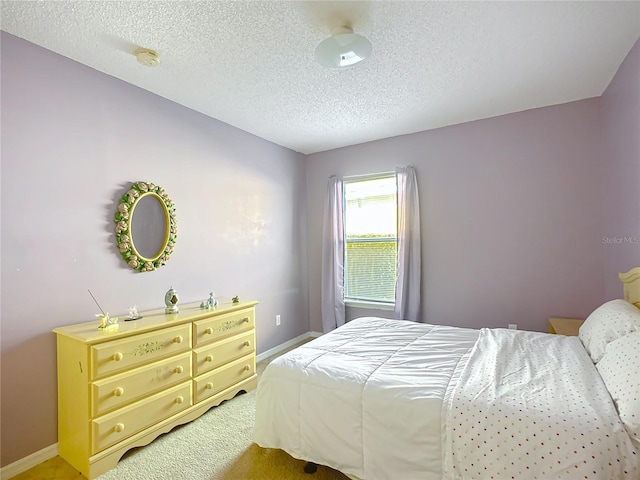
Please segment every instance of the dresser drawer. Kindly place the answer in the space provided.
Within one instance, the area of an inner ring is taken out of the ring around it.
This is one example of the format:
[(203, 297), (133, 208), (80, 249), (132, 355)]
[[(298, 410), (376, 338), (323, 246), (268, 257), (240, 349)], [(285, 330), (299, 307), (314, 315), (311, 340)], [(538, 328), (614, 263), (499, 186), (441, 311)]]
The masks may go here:
[(198, 320), (194, 322), (194, 347), (200, 346), (207, 343), (246, 331), (254, 329), (254, 309), (248, 309), (217, 316), (211, 319)]
[(92, 455), (127, 438), (136, 433), (192, 406), (191, 397), (191, 382), (187, 382), (125, 407), (110, 414), (97, 418), (91, 422), (92, 440)]
[(96, 417), (114, 409), (171, 386), (185, 381), (191, 378), (191, 360), (192, 356), (190, 351), (164, 360), (100, 380), (91, 383), (91, 416)]
[(91, 378), (96, 379), (125, 369), (129, 369), (152, 362), (167, 356), (190, 350), (191, 346), (191, 325), (185, 324), (152, 332), (103, 343), (91, 347)]
[(234, 336), (206, 346), (194, 349), (194, 377), (201, 374), (218, 367), (228, 362), (255, 352), (254, 341), (254, 330), (246, 333)]
[(255, 355), (250, 355), (234, 361), (210, 372), (194, 379), (195, 388), (194, 399), (194, 403), (198, 403), (211, 396), (214, 395), (240, 381), (255, 375)]

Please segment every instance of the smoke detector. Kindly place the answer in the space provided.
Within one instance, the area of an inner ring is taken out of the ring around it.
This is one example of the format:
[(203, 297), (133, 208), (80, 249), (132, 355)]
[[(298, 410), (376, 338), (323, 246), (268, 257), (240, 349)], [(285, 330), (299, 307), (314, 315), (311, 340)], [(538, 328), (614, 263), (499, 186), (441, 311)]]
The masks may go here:
[(154, 51), (149, 49), (143, 48), (138, 48), (134, 53), (138, 62), (145, 66), (152, 67), (158, 65), (160, 61), (158, 54)]

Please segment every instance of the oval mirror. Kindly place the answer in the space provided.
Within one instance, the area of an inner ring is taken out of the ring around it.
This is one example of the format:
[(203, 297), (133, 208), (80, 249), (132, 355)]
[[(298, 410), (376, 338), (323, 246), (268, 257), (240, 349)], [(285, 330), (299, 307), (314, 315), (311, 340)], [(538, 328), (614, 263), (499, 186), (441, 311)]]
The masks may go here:
[(123, 258), (131, 268), (140, 271), (151, 271), (165, 264), (172, 252), (177, 235), (177, 228), (175, 216), (175, 207), (164, 190), (153, 183), (145, 182), (138, 182), (133, 184), (130, 190), (121, 198), (115, 215), (116, 229), (116, 239), (119, 250)]

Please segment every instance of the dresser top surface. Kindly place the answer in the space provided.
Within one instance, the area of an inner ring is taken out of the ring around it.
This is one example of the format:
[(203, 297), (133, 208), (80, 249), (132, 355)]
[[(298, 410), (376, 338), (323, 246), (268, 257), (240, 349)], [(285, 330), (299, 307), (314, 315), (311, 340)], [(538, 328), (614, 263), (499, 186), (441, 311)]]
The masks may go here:
[(219, 302), (217, 307), (210, 309), (200, 308), (200, 302), (190, 303), (178, 305), (179, 312), (174, 314), (166, 314), (164, 308), (140, 312), (141, 317), (139, 320), (125, 321), (125, 317), (118, 317), (118, 329), (114, 331), (107, 331), (99, 329), (100, 320), (96, 318), (92, 321), (55, 328), (53, 332), (57, 334), (73, 338), (89, 344), (98, 343), (157, 329), (178, 325), (209, 317), (222, 315), (253, 307), (260, 302), (254, 301), (236, 303), (228, 302)]

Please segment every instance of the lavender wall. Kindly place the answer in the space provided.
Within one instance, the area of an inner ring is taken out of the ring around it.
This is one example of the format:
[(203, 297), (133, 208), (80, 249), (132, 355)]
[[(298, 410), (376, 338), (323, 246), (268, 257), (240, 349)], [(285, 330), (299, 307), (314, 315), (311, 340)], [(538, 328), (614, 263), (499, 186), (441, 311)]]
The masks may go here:
[(605, 135), (605, 193), (604, 197), (605, 221), (603, 234), (605, 293), (607, 299), (620, 298), (620, 282), (617, 274), (635, 266), (640, 266), (640, 41), (637, 41), (601, 98), (603, 127)]
[[(105, 309), (114, 314), (125, 313), (133, 303), (144, 309), (163, 307), (164, 294), (171, 285), (178, 290), (182, 302), (203, 300), (212, 289), (221, 296), (257, 299), (257, 351), (264, 351), (309, 330), (306, 280), (305, 157), (190, 110), (2, 32), (2, 199), (2, 307), (1, 375), (2, 381), (2, 466), (57, 442), (55, 348), (54, 327), (91, 320), (98, 311), (86, 289), (91, 289)], [(151, 273), (137, 273), (127, 267), (115, 248), (112, 219), (118, 199), (130, 182), (147, 179), (163, 187), (176, 203), (179, 239), (169, 264)], [(275, 314), (282, 314), (282, 326), (275, 328)]]
[[(395, 166), (413, 164), (418, 174), (422, 226), (424, 322), (470, 327), (506, 327), (508, 323), (517, 323), (520, 329), (546, 331), (548, 316), (582, 317), (603, 301), (603, 260), (601, 243), (603, 220), (602, 192), (603, 160), (598, 99), (590, 99), (334, 150), (309, 156), (307, 168), (310, 309), (311, 329), (321, 330), (320, 286), (322, 209), (327, 179), (331, 174), (352, 175), (392, 170)], [(347, 318), (373, 312), (349, 308)]]

